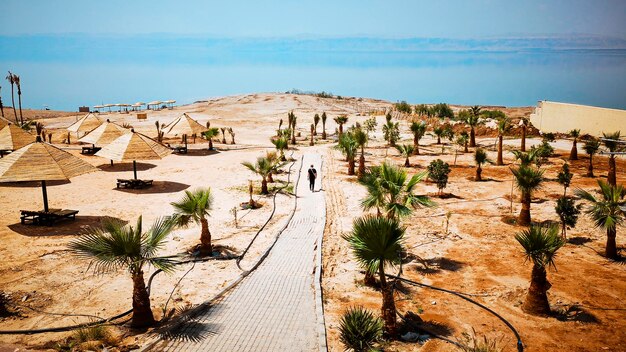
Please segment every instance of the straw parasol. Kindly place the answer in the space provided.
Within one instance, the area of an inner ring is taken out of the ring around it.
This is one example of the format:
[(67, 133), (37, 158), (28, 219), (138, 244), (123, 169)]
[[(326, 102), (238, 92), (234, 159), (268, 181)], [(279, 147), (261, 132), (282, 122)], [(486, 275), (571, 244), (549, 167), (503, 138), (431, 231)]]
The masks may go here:
[(158, 108), (162, 103), (161, 101), (151, 101), (153, 102), (149, 102), (146, 104), (148, 109), (150, 109), (150, 106), (158, 106), (157, 107), (156, 109), (153, 107), (154, 110), (157, 110)]
[(78, 140), (79, 142), (91, 144), (96, 145), (106, 145), (112, 142), (124, 134), (130, 133), (130, 130), (111, 122), (107, 119), (105, 123), (101, 124), (100, 126), (93, 130), (83, 137)]
[(100, 126), (102, 123), (94, 113), (89, 113), (78, 120), (66, 129), (71, 132), (76, 132), (78, 135), (78, 132), (82, 132), (86, 133), (91, 131)]
[(131, 133), (124, 134), (116, 139), (96, 153), (95, 155), (112, 160), (119, 161), (133, 161), (133, 169), (134, 179), (137, 179), (136, 160), (150, 160), (161, 159), (167, 155), (171, 154), (171, 150), (148, 137), (142, 134), (138, 133), (131, 129)]
[(9, 124), (0, 130), (0, 150), (16, 150), (21, 148), (35, 141), (35, 136), (27, 132), (18, 126), (13, 124)]
[(173, 136), (180, 136), (185, 135), (200, 134), (209, 129), (202, 125), (195, 120), (190, 117), (187, 113), (184, 113), (166, 126), (167, 129), (166, 134)]
[(52, 145), (41, 141), (40, 137), (37, 137), (37, 141), (27, 145), (15, 151), (5, 158), (0, 159), (0, 182), (41, 181), (44, 206), (44, 212), (49, 212), (46, 185), (46, 181), (68, 180), (70, 178), (98, 170), (95, 167), (79, 158)]

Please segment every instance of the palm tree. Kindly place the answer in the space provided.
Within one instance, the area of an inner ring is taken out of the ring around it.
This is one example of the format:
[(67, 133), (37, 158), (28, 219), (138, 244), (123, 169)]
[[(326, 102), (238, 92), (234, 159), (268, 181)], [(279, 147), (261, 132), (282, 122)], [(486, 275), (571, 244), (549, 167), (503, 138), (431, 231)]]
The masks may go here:
[(603, 141), (605, 146), (610, 152), (608, 161), (609, 165), (608, 175), (607, 179), (608, 183), (614, 186), (616, 185), (616, 168), (615, 153), (619, 148), (618, 141), (620, 137), (620, 131), (610, 133), (603, 133), (604, 138)]
[(219, 128), (209, 128), (208, 130), (203, 132), (204, 137), (206, 138), (209, 144), (209, 150), (214, 150), (213, 143), (213, 138), (219, 135)]
[(569, 160), (578, 160), (577, 144), (577, 140), (580, 135), (580, 129), (572, 129), (572, 130), (568, 132), (568, 135), (573, 138), (573, 145), (570, 153)]
[(530, 285), (526, 299), (523, 305), (523, 310), (529, 313), (539, 315), (546, 315), (550, 313), (550, 308), (547, 296), (547, 292), (551, 286), (547, 279), (547, 274), (546, 269), (551, 266), (555, 268), (554, 260), (556, 253), (565, 243), (564, 239), (559, 236), (559, 230), (557, 226), (545, 227), (534, 225), (527, 229), (515, 235), (516, 239), (524, 249), (526, 259), (532, 261), (533, 266)]
[(207, 218), (211, 214), (208, 212), (212, 209), (213, 203), (213, 196), (210, 188), (200, 189), (193, 190), (193, 192), (185, 190), (185, 196), (177, 202), (170, 203), (174, 208), (175, 213), (173, 217), (176, 221), (177, 225), (185, 227), (192, 223), (201, 224), (200, 244), (199, 249), (201, 255), (211, 255), (213, 251), (211, 240), (211, 234), (209, 230)]
[(400, 136), (399, 125), (398, 121), (395, 123), (391, 121), (391, 114), (387, 114), (388, 118), (386, 123), (384, 124), (382, 128), (384, 139), (388, 142), (390, 146), (395, 147), (396, 143)]
[(621, 185), (615, 186), (608, 184), (601, 180), (598, 180), (601, 198), (597, 198), (588, 192), (581, 189), (576, 189), (575, 194), (585, 200), (592, 204), (584, 211), (592, 217), (596, 227), (606, 230), (607, 238), (605, 253), (606, 257), (613, 259), (617, 259), (616, 236), (617, 226), (622, 224), (626, 218), (626, 214), (624, 210), (626, 193), (626, 189)]
[(314, 119), (314, 128), (313, 135), (317, 135), (317, 127), (320, 121), (320, 118), (319, 114), (316, 113), (314, 116), (313, 121)]
[(297, 117), (292, 111), (288, 113), (289, 122), (291, 131), (291, 144), (294, 145), (296, 144), (296, 140), (295, 137), (296, 129)]
[(424, 104), (420, 104), (415, 106), (414, 110), (417, 115), (421, 117), (429, 116), (429, 107)]
[(465, 121), (470, 127), (470, 134), (469, 147), (476, 147), (475, 136), (475, 127), (480, 124), (481, 108), (480, 106), (473, 106), (467, 111), (469, 112)]
[[(266, 151), (266, 158), (273, 164), (279, 164), (281, 160), (276, 152), (277, 151)], [(268, 183), (274, 183), (273, 177), (273, 173), (271, 172), (267, 175), (267, 179)]]
[(358, 144), (354, 136), (351, 132), (340, 134), (339, 140), (337, 146), (335, 148), (341, 151), (346, 157), (348, 164), (348, 175), (355, 175), (355, 160), (359, 145)]
[(396, 316), (396, 310), (392, 285), (388, 283), (385, 274), (385, 266), (393, 266), (401, 264), (400, 253), (403, 249), (402, 245), (405, 229), (401, 227), (398, 220), (368, 215), (354, 220), (352, 233), (344, 238), (348, 241), (356, 259), (367, 272), (373, 275), (378, 274), (382, 296), (382, 304), (381, 313), (384, 323), (384, 330), (387, 335), (393, 338), (397, 335)]
[(487, 154), (483, 149), (479, 148), (476, 148), (474, 157), (477, 167), (475, 180), (478, 181), (482, 181), (482, 168), (481, 166), (487, 163), (492, 164), (493, 162), (489, 159)]
[(327, 118), (327, 116), (325, 112), (323, 112), (321, 118), (323, 126), (322, 139), (324, 139), (324, 141), (327, 137), (325, 127), (326, 122)]
[(285, 158), (284, 150), (288, 148), (288, 140), (284, 137), (280, 137), (275, 139), (271, 138), (270, 140), (271, 142), (280, 153), (280, 160), (282, 161), (286, 161), (286, 156)]
[(315, 129), (314, 124), (311, 124), (310, 127), (310, 141), (309, 145), (312, 146), (314, 146), (314, 141)]
[(523, 226), (528, 226), (531, 222), (531, 215), (530, 210), (532, 193), (540, 188), (543, 181), (543, 171), (530, 166), (522, 166), (522, 165), (517, 168), (510, 168), (515, 177), (516, 183), (516, 187), (520, 190), (522, 207), (519, 216), (519, 224)]
[(504, 165), (503, 160), (503, 137), (506, 132), (510, 129), (510, 121), (507, 117), (503, 117), (498, 120), (498, 125), (497, 123), (498, 131), (498, 152), (497, 156), (496, 165), (500, 165), (498, 166)]
[(591, 139), (587, 141), (586, 141), (583, 147), (585, 151), (589, 156), (589, 161), (587, 174), (586, 176), (590, 177), (594, 177), (593, 168), (593, 155), (594, 155), (598, 152), (600, 145), (599, 141), (595, 139)]
[(528, 152), (524, 152), (515, 150), (511, 151), (514, 155), (516, 158), (516, 160), (519, 160), (521, 166), (528, 166), (532, 163), (537, 161), (539, 149), (533, 148)]
[(445, 135), (446, 131), (446, 129), (442, 126), (437, 126), (433, 128), (433, 132), (437, 138), (437, 143), (435, 144), (441, 144), (441, 138)]
[(14, 112), (15, 118), (16, 123), (19, 124), (19, 122), (16, 109), (15, 110), (14, 93), (14, 89), (15, 79), (13, 74), (9, 71), (8, 72), (8, 76), (7, 74), (6, 78), (9, 82), (11, 85), (11, 91), (12, 107)]
[(146, 265), (150, 265), (165, 272), (170, 272), (174, 270), (174, 262), (170, 259), (157, 256), (158, 252), (164, 247), (166, 238), (175, 226), (171, 218), (162, 218), (157, 220), (147, 232), (142, 231), (142, 217), (140, 216), (135, 227), (125, 224), (121, 220), (113, 219), (103, 220), (101, 228), (89, 228), (88, 233), (69, 243), (69, 250), (78, 256), (91, 259), (90, 268), (94, 268), (96, 273), (103, 273), (125, 268), (130, 273), (133, 283), (133, 294), (132, 298), (133, 314), (131, 323), (132, 327), (143, 327), (153, 325), (155, 321), (150, 305), (150, 299), (145, 283), (143, 270)]
[(353, 131), (355, 141), (356, 141), (357, 145), (361, 151), (359, 159), (359, 164), (357, 174), (359, 178), (363, 177), (365, 170), (365, 164), (364, 149), (368, 142), (368, 137), (367, 133), (360, 128), (358, 128)]
[(419, 140), (425, 135), (427, 128), (427, 124), (423, 121), (418, 122), (415, 121), (411, 124), (410, 128), (414, 138), (413, 140), (414, 146), (414, 152), (415, 156), (420, 154), (419, 149)]
[(19, 75), (13, 74), (14, 81), (16, 85), (17, 89), (18, 98), (18, 102), (20, 113), (20, 123), (23, 124), (24, 122), (22, 113), (21, 94), (21, 83)]
[(523, 152), (527, 151), (526, 150), (526, 140), (527, 128), (529, 123), (529, 119), (526, 117), (521, 117), (520, 119), (522, 123), (522, 130), (521, 143), (520, 150)]
[(464, 153), (468, 153), (469, 152), (468, 147), (469, 136), (467, 132), (466, 131), (462, 131), (459, 135), (459, 136), (456, 141), (458, 145), (460, 145), (464, 147)]
[(351, 307), (346, 310), (343, 315), (340, 322), (340, 339), (346, 348), (358, 352), (368, 352), (373, 351), (374, 344), (382, 337), (383, 323), (379, 317), (375, 317), (370, 311), (360, 307)]
[(244, 162), (241, 164), (254, 173), (262, 177), (261, 190), (261, 194), (265, 195), (269, 194), (267, 183), (268, 183), (267, 178), (269, 174), (275, 172), (279, 166), (273, 163), (265, 157), (258, 157), (255, 164), (248, 162)]
[(413, 154), (414, 150), (414, 146), (409, 144), (403, 144), (401, 145), (396, 145), (396, 149), (401, 153), (401, 155), (405, 157), (405, 161), (404, 166), (406, 167), (410, 167), (409, 157)]
[(340, 115), (336, 117), (335, 116), (334, 121), (338, 124), (339, 128), (338, 130), (339, 132), (339, 138), (342, 136), (343, 132), (343, 126), (348, 120), (348, 119), (347, 115)]
[(228, 143), (226, 141), (226, 128), (224, 127), (220, 127), (220, 129), (222, 137), (221, 143), (224, 144)]
[(427, 173), (425, 172), (414, 175), (409, 179), (406, 171), (402, 168), (385, 161), (380, 166), (372, 167), (359, 182), (367, 188), (367, 196), (361, 202), (362, 207), (366, 210), (377, 208), (377, 214), (381, 215), (380, 209), (384, 207), (387, 218), (398, 218), (410, 215), (413, 209), (420, 207), (430, 207), (435, 205), (428, 196), (416, 195), (413, 193), (418, 183), (426, 178)]
[(4, 112), (4, 106), (2, 101), (1, 92), (1, 85), (0, 87), (0, 110), (1, 116), (4, 118), (5, 117)]

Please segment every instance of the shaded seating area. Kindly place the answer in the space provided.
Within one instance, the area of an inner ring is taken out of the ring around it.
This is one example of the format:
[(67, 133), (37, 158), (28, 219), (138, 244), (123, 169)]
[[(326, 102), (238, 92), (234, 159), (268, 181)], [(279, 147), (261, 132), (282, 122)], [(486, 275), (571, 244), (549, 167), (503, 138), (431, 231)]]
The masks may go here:
[(20, 210), (21, 214), (20, 221), (21, 219), (21, 224), (26, 224), (28, 223), (36, 225), (43, 225), (50, 226), (59, 221), (67, 219), (75, 220), (76, 215), (79, 211), (78, 210), (60, 209), (48, 209), (48, 211), (43, 210), (37, 211), (24, 210)]
[(102, 149), (101, 147), (91, 146), (83, 146), (81, 152), (81, 154), (88, 155), (92, 155), (96, 153)]
[(172, 149), (173, 153), (178, 154), (187, 154), (188, 150), (187, 146), (186, 145), (183, 145), (179, 146), (169, 147)]
[(117, 188), (118, 188), (141, 189), (149, 187), (153, 185), (153, 180), (130, 179), (117, 179)]

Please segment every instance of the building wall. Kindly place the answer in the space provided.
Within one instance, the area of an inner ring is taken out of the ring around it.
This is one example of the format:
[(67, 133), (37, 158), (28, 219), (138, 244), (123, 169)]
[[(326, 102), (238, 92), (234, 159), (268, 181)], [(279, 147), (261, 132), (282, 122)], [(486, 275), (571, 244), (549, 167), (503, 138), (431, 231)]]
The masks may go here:
[(566, 133), (573, 129), (580, 129), (582, 134), (589, 134), (595, 136), (602, 136), (602, 132), (610, 132), (621, 131), (621, 135), (626, 135), (626, 110), (610, 109), (590, 106), (544, 101), (540, 101), (534, 112), (530, 117), (531, 124), (543, 132), (555, 132)]

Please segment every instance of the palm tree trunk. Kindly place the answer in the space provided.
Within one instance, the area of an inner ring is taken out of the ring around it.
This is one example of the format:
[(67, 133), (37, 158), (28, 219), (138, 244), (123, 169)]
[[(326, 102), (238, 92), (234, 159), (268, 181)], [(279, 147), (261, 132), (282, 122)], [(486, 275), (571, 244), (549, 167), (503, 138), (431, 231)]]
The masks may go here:
[(593, 156), (594, 155), (590, 154), (589, 159), (589, 163), (586, 177), (594, 177), (593, 168)]
[(475, 133), (474, 126), (471, 126), (470, 133), (470, 142), (469, 146), (472, 147), (476, 147), (475, 138)]
[(348, 158), (348, 175), (354, 175), (355, 173), (355, 160), (354, 156)]
[(358, 172), (357, 174), (360, 179), (364, 174), (365, 172), (365, 164), (364, 149), (362, 146), (361, 154), (359, 159), (359, 163)]
[(616, 228), (612, 228), (614, 229), (607, 229), (607, 240), (606, 244), (605, 253), (606, 257), (610, 259), (618, 259), (616, 244)]
[(418, 140), (417, 135), (414, 135), (414, 141), (413, 139), (414, 146), (413, 155), (419, 155), (419, 138)]
[(18, 85), (18, 101), (20, 113), (20, 121), (22, 125), (24, 122), (22, 112), (21, 95), (21, 89)]
[(522, 124), (522, 129), (521, 144), (521, 148), (520, 148), (522, 152), (525, 152), (526, 150), (526, 132), (527, 128), (525, 124), (523, 126)]
[(530, 193), (526, 193), (522, 194), (522, 207), (519, 216), (519, 225), (524, 226), (529, 226), (531, 222), (530, 205), (531, 207), (531, 197)]
[(214, 149), (213, 144), (212, 138), (209, 138), (209, 150), (213, 150)]
[(480, 165), (481, 164), (479, 164), (476, 170), (476, 175), (475, 180), (478, 181), (482, 181), (482, 179), (481, 172), (482, 174), (482, 169)]
[(464, 144), (464, 153), (468, 153), (469, 152), (468, 147), (468, 143), (467, 140)]
[(441, 140), (440, 136), (437, 136), (437, 143), (435, 144), (441, 144)]
[(263, 194), (267, 194), (269, 193), (267, 183), (267, 181), (265, 177), (262, 178), (261, 193)]
[(503, 144), (503, 137), (504, 136), (500, 135), (498, 137), (498, 149), (496, 165), (504, 165), (503, 160), (502, 150)]
[(145, 284), (142, 270), (139, 270), (139, 272), (132, 275), (133, 285), (133, 295), (132, 299), (133, 313), (131, 325), (133, 327), (144, 327), (153, 325), (155, 321), (150, 305), (150, 299)]
[(367, 269), (365, 272), (364, 281), (364, 285), (371, 287), (375, 286), (376, 283), (374, 275), (372, 275)]
[(339, 136), (340, 138), (343, 134), (343, 124), (339, 124)]
[(410, 167), (409, 156), (407, 155), (406, 157), (404, 166), (406, 167)]
[(19, 122), (16, 109), (15, 107), (14, 96), (14, 86), (15, 85), (11, 84), (11, 91), (12, 107), (14, 112), (16, 124), (19, 124)]
[(325, 122), (323, 122), (323, 126), (322, 139), (326, 140), (325, 139), (327, 138), (325, 128)]
[(273, 176), (274, 175), (270, 172), (269, 174), (268, 172), (267, 179), (268, 183), (274, 183)]
[(208, 222), (205, 217), (200, 220), (201, 224), (201, 235), (200, 240), (201, 244), (200, 249), (200, 254), (203, 255), (211, 255), (212, 253), (211, 233), (210, 233), (208, 225)]
[(387, 335), (392, 338), (396, 337), (397, 332), (396, 319), (396, 311), (392, 288), (388, 286), (386, 279), (382, 263), (379, 267), (379, 277), (381, 289), (382, 297), (382, 304), (381, 313), (384, 323), (384, 330)]
[(545, 268), (540, 266), (534, 265), (532, 270), (530, 287), (523, 306), (523, 310), (529, 313), (537, 315), (548, 315), (550, 312), (550, 308), (547, 296), (547, 292), (551, 285), (548, 281)]
[(608, 175), (607, 180), (608, 178), (608, 183), (613, 186), (616, 186), (616, 168), (615, 155), (610, 155), (608, 162), (609, 166)]
[(577, 147), (577, 141), (578, 140), (574, 139), (572, 148), (570, 154), (569, 160), (578, 160)]

